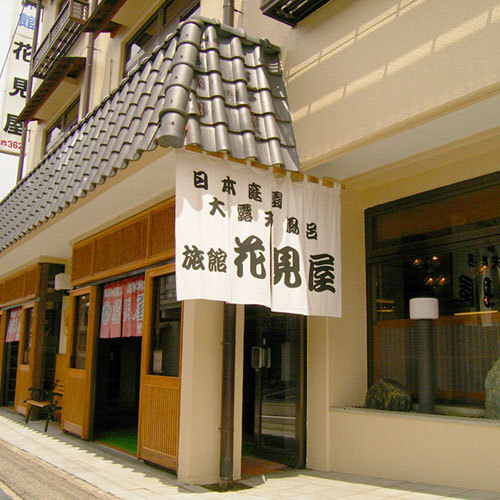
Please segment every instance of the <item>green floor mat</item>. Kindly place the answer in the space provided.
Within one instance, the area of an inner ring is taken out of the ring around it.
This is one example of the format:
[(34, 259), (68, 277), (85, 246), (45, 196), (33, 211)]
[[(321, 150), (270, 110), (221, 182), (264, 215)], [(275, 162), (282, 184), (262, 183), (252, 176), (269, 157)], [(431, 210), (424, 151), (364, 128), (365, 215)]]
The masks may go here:
[(132, 429), (118, 429), (102, 431), (97, 433), (95, 440), (109, 446), (135, 455), (137, 454), (137, 428)]

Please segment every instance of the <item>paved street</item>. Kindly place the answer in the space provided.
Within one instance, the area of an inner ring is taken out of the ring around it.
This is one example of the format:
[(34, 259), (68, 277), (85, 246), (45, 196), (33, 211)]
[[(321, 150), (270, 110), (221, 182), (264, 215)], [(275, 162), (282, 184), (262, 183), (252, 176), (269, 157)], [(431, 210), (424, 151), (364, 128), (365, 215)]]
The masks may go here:
[(411, 483), (379, 478), (305, 470), (289, 470), (274, 474), (254, 476), (239, 482), (244, 489), (222, 493), (214, 492), (203, 487), (179, 484), (175, 476), (144, 464), (131, 457), (93, 443), (85, 442), (61, 432), (59, 426), (52, 424), (47, 434), (42, 432), (43, 421), (31, 422), (25, 426), (21, 417), (4, 409), (0, 410), (0, 490), (7, 494), (4, 498), (32, 500), (87, 499), (106, 499), (119, 498), (129, 500), (151, 499), (182, 500), (261, 500), (277, 499), (316, 500), (344, 498), (351, 500), (379, 500), (383, 498), (396, 498), (400, 500), (434, 500), (446, 498), (500, 500), (500, 492), (469, 490), (419, 483)]
[(102, 499), (103, 500), (117, 498), (102, 491), (88, 483), (55, 467), (50, 465), (36, 457), (20, 450), (4, 441), (0, 441), (0, 448), (0, 495), (0, 499), (26, 499), (77, 500), (88, 498)]

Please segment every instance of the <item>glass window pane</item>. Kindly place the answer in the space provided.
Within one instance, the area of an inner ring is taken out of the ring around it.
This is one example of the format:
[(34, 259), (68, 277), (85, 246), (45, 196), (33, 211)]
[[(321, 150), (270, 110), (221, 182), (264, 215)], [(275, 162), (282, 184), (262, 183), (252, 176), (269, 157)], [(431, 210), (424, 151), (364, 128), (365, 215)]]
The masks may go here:
[(33, 307), (25, 310), (24, 315), (25, 313), (25, 318), (24, 333), (23, 331), (24, 339), (23, 337), (24, 342), (23, 357), (22, 364), (30, 364), (30, 356), (32, 336), (33, 322)]
[(414, 297), (436, 297), (439, 301), (439, 319), (433, 322), (436, 397), (438, 401), (477, 404), (484, 401), (484, 382), (488, 372), (500, 355), (500, 242), (484, 246), (472, 246), (449, 251), (401, 255), (388, 262), (372, 265), (372, 276), (374, 281), (373, 314), (373, 364), (375, 368), (374, 379), (387, 378), (394, 379), (416, 393), (417, 387), (417, 367), (416, 322), (409, 320), (409, 300)]
[(418, 205), (389, 211), (375, 217), (375, 247), (380, 247), (423, 240), (498, 225), (500, 221), (500, 185), (455, 196), (422, 203)]
[(86, 349), (88, 326), (90, 296), (87, 294), (75, 298), (75, 315), (73, 337), (73, 346), (70, 367), (80, 369), (85, 369), (86, 353)]
[(167, 36), (175, 31), (181, 21), (200, 12), (199, 2), (195, 1), (177, 0), (167, 0), (127, 44), (125, 48), (125, 52), (124, 69), (123, 73), (125, 76), (133, 70), (142, 56), (149, 53), (158, 45), (164, 42)]
[(150, 374), (179, 377), (179, 363), (181, 328), (181, 303), (176, 300), (175, 279), (175, 274), (162, 276), (154, 279), (153, 307), (151, 341), (150, 366)]
[(48, 150), (51, 145), (55, 142), (61, 133), (62, 129), (62, 127), (61, 120), (58, 120), (54, 126), (50, 128), (46, 135), (45, 148), (46, 152)]
[(67, 111), (65, 114), (65, 118), (64, 131), (67, 131), (71, 129), (74, 125), (78, 123), (79, 102), (79, 98)]

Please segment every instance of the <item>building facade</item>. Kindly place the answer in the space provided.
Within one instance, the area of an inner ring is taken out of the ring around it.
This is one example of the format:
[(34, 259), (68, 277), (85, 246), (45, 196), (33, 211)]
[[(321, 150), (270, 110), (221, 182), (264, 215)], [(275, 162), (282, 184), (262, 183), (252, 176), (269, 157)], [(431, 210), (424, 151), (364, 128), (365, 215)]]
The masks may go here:
[[(336, 0), (306, 3), (299, 10), (285, 2), (235, 0), (235, 11), (224, 10), (224, 1), (43, 1), (44, 23), (31, 64), (32, 89), (20, 119), (28, 123), (24, 178), (1, 204), (0, 301), (2, 305), (3, 403), (22, 413), (26, 383), (50, 385), (57, 377), (66, 380), (62, 428), (86, 439), (103, 439), (112, 431), (135, 436), (137, 457), (176, 471), (181, 482), (214, 483), (220, 478), (223, 351), (225, 304), (200, 300), (176, 302), (174, 268), (175, 148), (188, 149), (193, 155), (212, 154), (256, 166), (278, 166), (312, 176), (333, 178), (342, 182), (342, 318), (277, 315), (257, 306), (236, 306), (236, 321), (232, 460), (233, 478), (240, 477), (243, 457), (252, 454), (295, 466), (473, 488), (500, 490), (496, 461), (500, 440), (500, 424), (483, 417), (485, 376), (498, 358), (499, 236), (498, 225), (500, 68), (498, 58), (500, 7), (498, 0), (467, 2)], [(434, 324), (437, 415), (364, 410), (366, 388), (380, 378), (393, 378), (417, 394), (415, 324), (409, 318), (408, 300), (419, 295), (439, 298), (440, 317)], [(69, 296), (55, 290), (55, 274), (71, 276)]]

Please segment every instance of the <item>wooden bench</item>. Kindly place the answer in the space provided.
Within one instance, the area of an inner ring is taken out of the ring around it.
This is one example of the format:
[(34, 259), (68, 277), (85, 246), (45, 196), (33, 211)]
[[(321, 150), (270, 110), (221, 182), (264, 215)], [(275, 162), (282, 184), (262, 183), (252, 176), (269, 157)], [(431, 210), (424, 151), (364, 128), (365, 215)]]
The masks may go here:
[(27, 406), (27, 410), (26, 414), (25, 423), (28, 423), (33, 407), (39, 408), (47, 411), (47, 415), (45, 427), (45, 433), (47, 431), (50, 420), (55, 421), (54, 416), (55, 412), (62, 409), (62, 402), (64, 391), (64, 385), (62, 381), (56, 380), (53, 391), (33, 387), (28, 389), (31, 393), (31, 398), (24, 400), (24, 402)]

